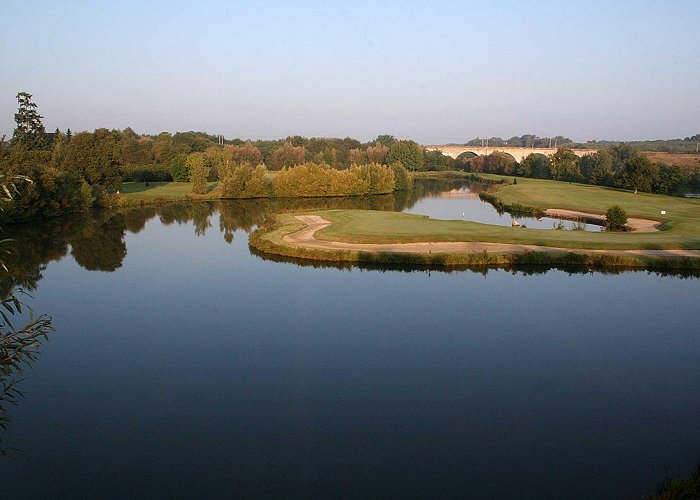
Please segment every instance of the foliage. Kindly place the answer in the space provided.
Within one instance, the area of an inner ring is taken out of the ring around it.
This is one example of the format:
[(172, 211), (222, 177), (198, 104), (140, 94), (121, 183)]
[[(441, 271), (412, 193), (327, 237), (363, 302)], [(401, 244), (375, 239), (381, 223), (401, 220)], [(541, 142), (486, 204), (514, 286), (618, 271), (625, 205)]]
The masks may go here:
[(615, 175), (613, 167), (613, 158), (611, 153), (606, 150), (601, 150), (593, 154), (583, 156), (579, 161), (579, 167), (581, 175), (584, 179), (593, 184), (610, 186), (614, 185)]
[(220, 185), (222, 198), (260, 198), (269, 196), (271, 186), (266, 174), (266, 170), (263, 165), (259, 165), (253, 169), (248, 162), (241, 164), (235, 164), (227, 167), (219, 173), (221, 180)]
[(170, 164), (170, 171), (173, 181), (178, 182), (189, 182), (190, 178), (190, 171), (188, 166), (186, 162), (187, 157), (188, 156), (182, 153), (178, 153), (173, 159)]
[(625, 162), (620, 173), (619, 185), (624, 188), (637, 191), (652, 192), (652, 187), (658, 182), (659, 170), (659, 166), (653, 163), (644, 156), (635, 156)]
[[(17, 377), (22, 375), (25, 368), (29, 368), (39, 355), (39, 348), (42, 342), (48, 339), (48, 334), (53, 330), (51, 318), (45, 315), (35, 317), (29, 308), (29, 322), (24, 326), (18, 329), (13, 326), (10, 317), (14, 315), (23, 313), (23, 304), (17, 297), (25, 292), (19, 289), (0, 301), (0, 314), (1, 318), (0, 323), (0, 430), (6, 430), (10, 421), (7, 405), (16, 405), (22, 394), (16, 386), (19, 381)], [(5, 454), (5, 450), (0, 447), (0, 455)]]
[(225, 150), (229, 151), (232, 161), (239, 164), (246, 163), (250, 165), (260, 165), (263, 161), (262, 153), (257, 147), (253, 146), (251, 142), (247, 141), (244, 145), (237, 145), (225, 146)]
[(13, 134), (12, 141), (12, 145), (21, 146), (29, 150), (40, 150), (46, 148), (47, 144), (45, 129), (41, 120), (43, 117), (38, 113), (36, 104), (32, 102), (32, 95), (25, 92), (19, 92), (16, 97), (18, 101), (18, 111), (14, 116), (16, 124)]
[(341, 170), (332, 169), (328, 164), (307, 162), (302, 165), (280, 171), (272, 180), (274, 195), (278, 197), (313, 196), (351, 196), (392, 193), (395, 189), (395, 177), (393, 169), (376, 163), (351, 166), (349, 169)]
[(406, 169), (402, 165), (401, 163), (397, 162), (390, 165), (390, 167), (394, 173), (394, 191), (411, 191), (413, 187), (413, 182)]
[(385, 164), (387, 157), (389, 153), (389, 148), (384, 144), (380, 142), (376, 142), (373, 146), (369, 146), (366, 151), (367, 161), (374, 163)]
[(424, 150), (415, 142), (411, 140), (400, 140), (392, 143), (389, 149), (389, 152), (386, 158), (386, 164), (392, 164), (398, 162), (402, 164), (408, 171), (420, 171), (425, 169), (425, 165)]
[[(16, 386), (18, 382), (16, 377), (22, 374), (24, 368), (29, 367), (39, 354), (39, 347), (42, 340), (46, 340), (49, 332), (53, 331), (51, 318), (44, 315), (35, 318), (32, 309), (27, 309), (29, 322), (20, 329), (15, 329), (10, 317), (16, 315), (23, 315), (23, 304), (17, 296), (25, 294), (23, 290), (11, 289), (0, 301), (0, 430), (6, 430), (10, 420), (7, 410), (7, 404), (16, 405), (21, 393)], [(13, 201), (14, 195), (19, 194), (14, 181), (21, 181), (32, 183), (31, 179), (21, 176), (14, 176), (10, 178), (0, 176), (0, 186), (3, 192), (2, 203)], [(0, 261), (0, 265), (6, 273), (10, 273), (4, 261)], [(0, 455), (6, 454), (6, 450), (0, 447)], [(1, 244), (6, 244), (9, 240), (2, 240)]]
[(625, 210), (618, 205), (614, 205), (607, 209), (605, 216), (606, 220), (606, 226), (610, 229), (622, 229), (626, 224), (628, 219)]
[(211, 170), (208, 164), (204, 153), (191, 153), (186, 160), (186, 165), (190, 172), (190, 180), (192, 184), (192, 192), (196, 194), (205, 194), (207, 191), (207, 180)]
[(304, 164), (306, 153), (304, 146), (294, 146), (291, 142), (287, 141), (279, 148), (274, 151), (267, 162), (268, 168), (272, 170), (280, 170), (286, 167), (291, 167), (297, 165)]
[(515, 168), (515, 173), (520, 176), (538, 178), (543, 179), (547, 179), (551, 178), (551, 170), (549, 158), (544, 155), (531, 153), (518, 165)]
[(446, 171), (454, 169), (455, 161), (454, 159), (438, 150), (424, 151), (425, 161), (425, 166), (426, 170)]
[(581, 175), (578, 165), (578, 156), (569, 148), (559, 148), (556, 152), (549, 156), (552, 179), (573, 182), (578, 181)]

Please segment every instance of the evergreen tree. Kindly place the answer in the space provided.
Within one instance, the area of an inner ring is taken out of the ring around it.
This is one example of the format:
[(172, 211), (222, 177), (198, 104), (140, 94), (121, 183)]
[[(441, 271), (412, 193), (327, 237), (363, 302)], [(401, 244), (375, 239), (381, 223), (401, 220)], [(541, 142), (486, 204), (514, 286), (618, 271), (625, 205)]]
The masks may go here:
[(63, 160), (65, 153), (65, 148), (67, 141), (67, 136), (60, 131), (57, 127), (54, 135), (53, 142), (51, 150), (51, 161), (52, 165), (56, 167), (60, 166)]
[(47, 144), (45, 130), (42, 120), (42, 116), (38, 114), (36, 104), (31, 101), (32, 95), (25, 92), (19, 92), (16, 97), (18, 101), (18, 112), (14, 115), (17, 126), (14, 130), (12, 140), (13, 144), (21, 145), (30, 150), (38, 150), (46, 148)]

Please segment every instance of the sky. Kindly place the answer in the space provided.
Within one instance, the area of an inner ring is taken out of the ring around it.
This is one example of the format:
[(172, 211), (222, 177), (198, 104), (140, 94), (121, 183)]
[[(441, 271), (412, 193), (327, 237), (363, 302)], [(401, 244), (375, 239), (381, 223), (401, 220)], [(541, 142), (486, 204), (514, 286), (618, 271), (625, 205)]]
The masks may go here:
[(383, 133), (428, 144), (464, 142), (475, 137), (507, 137), (532, 133), (542, 136), (564, 135), (580, 142), (593, 139), (632, 140), (686, 137), (700, 132), (700, 1), (459, 1), (247, 2), (225, 1), (56, 1), (2, 0), (0, 11), (0, 134), (12, 135), (17, 91), (31, 92), (48, 131), (130, 127), (140, 133), (197, 130), (232, 138), (259, 139), (283, 138), (292, 135), (357, 138), (366, 142)]

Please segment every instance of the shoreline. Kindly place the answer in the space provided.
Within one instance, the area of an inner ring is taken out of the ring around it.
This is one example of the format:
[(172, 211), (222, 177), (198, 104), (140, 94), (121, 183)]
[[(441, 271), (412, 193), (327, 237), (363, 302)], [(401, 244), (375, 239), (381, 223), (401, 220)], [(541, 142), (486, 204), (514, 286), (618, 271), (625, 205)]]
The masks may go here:
[(683, 269), (691, 270), (700, 269), (700, 249), (605, 249), (569, 248), (531, 244), (501, 243), (478, 241), (462, 241), (391, 243), (356, 243), (345, 241), (329, 241), (316, 238), (316, 233), (333, 224), (319, 215), (298, 212), (294, 214), (276, 214), (250, 235), (248, 246), (264, 254), (314, 261), (339, 262), (352, 262), (360, 264), (414, 265), (443, 267), (482, 266), (542, 265), (561, 266), (583, 266), (592, 268)]

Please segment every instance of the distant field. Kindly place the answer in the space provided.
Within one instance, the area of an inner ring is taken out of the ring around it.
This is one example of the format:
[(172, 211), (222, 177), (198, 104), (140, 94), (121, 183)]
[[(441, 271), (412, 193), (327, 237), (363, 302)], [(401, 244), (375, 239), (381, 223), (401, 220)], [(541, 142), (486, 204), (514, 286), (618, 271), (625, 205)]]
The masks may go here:
[(678, 153), (656, 152), (644, 152), (643, 154), (653, 161), (658, 161), (673, 165), (684, 167), (695, 167), (700, 169), (700, 153)]

